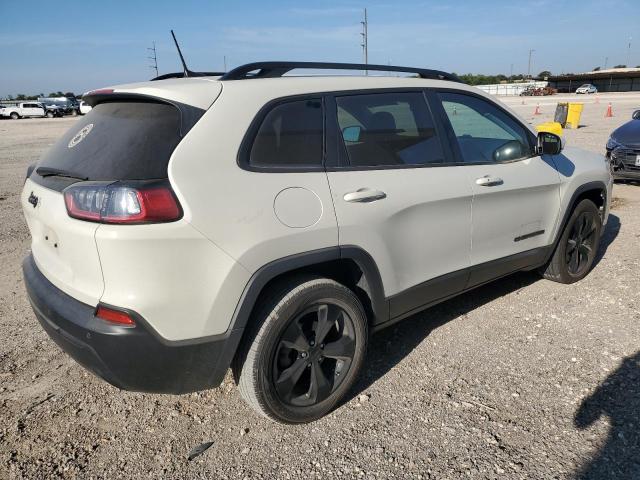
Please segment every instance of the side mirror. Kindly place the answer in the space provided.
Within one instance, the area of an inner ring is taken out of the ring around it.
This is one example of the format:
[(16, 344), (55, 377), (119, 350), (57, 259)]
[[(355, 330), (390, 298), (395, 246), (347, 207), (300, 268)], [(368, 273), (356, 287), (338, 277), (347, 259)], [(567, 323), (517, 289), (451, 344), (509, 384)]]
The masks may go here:
[(632, 115), (632, 119), (639, 120), (640, 120), (640, 110), (635, 110)]
[(361, 130), (361, 126), (351, 126), (345, 127), (342, 131), (343, 139), (347, 142), (357, 142), (360, 140)]
[(548, 154), (549, 155), (558, 155), (562, 150), (564, 145), (562, 140), (559, 136), (552, 133), (546, 132), (540, 132), (538, 135), (538, 153), (542, 155)]

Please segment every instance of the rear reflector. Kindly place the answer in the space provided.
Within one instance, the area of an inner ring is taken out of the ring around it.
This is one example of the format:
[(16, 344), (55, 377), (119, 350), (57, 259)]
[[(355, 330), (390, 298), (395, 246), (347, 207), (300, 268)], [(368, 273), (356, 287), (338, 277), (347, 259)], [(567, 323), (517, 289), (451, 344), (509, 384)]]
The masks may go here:
[(64, 197), (68, 215), (73, 218), (90, 221), (115, 224), (157, 223), (175, 221), (182, 216), (181, 208), (167, 180), (151, 182), (78, 182), (64, 189)]
[(135, 326), (135, 322), (127, 313), (117, 310), (112, 309), (102, 306), (98, 306), (96, 314), (96, 317), (100, 318), (108, 322), (115, 324), (127, 326)]

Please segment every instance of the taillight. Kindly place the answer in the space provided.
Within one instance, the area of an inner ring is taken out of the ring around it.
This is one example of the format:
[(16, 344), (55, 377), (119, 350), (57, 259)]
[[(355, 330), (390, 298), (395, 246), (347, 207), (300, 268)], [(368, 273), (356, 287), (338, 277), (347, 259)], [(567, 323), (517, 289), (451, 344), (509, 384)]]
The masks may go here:
[(135, 321), (125, 312), (117, 310), (100, 305), (98, 305), (95, 316), (108, 322), (124, 326), (135, 326)]
[(182, 217), (182, 210), (168, 181), (153, 181), (149, 182), (80, 182), (67, 187), (63, 192), (68, 215), (73, 218), (96, 222), (115, 224), (126, 224), (157, 223), (174, 221)]

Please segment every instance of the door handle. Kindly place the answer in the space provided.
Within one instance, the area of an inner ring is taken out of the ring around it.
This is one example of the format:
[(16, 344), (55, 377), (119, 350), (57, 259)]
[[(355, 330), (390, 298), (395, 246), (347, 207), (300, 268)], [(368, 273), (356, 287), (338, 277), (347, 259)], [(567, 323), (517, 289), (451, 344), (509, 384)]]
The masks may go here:
[(356, 191), (347, 193), (343, 197), (345, 201), (350, 202), (355, 202), (366, 203), (386, 198), (386, 194), (382, 191), (365, 188), (361, 188)]
[(504, 182), (501, 178), (497, 177), (493, 177), (488, 175), (485, 175), (485, 176), (478, 178), (475, 183), (478, 185), (483, 186), (495, 186), (503, 184)]

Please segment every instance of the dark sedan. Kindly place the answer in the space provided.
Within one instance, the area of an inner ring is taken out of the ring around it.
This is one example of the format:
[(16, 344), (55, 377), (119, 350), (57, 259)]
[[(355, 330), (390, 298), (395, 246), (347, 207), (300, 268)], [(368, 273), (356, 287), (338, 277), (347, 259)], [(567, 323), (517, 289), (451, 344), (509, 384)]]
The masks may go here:
[(613, 131), (606, 145), (607, 156), (610, 160), (611, 170), (615, 179), (631, 179), (640, 180), (640, 110), (636, 110), (632, 116), (632, 120), (626, 123)]

